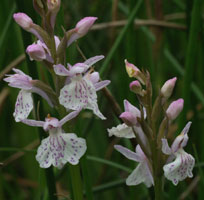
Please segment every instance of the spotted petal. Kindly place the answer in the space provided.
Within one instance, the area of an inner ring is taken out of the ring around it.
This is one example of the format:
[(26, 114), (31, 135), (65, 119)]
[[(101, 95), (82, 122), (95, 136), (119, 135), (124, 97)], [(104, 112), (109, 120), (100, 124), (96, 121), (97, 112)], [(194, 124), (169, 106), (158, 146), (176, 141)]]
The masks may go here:
[(18, 95), (17, 100), (15, 106), (15, 111), (13, 115), (14, 115), (16, 123), (17, 122), (18, 122), (22, 120), (27, 118), (33, 108), (33, 101), (31, 93), (25, 90), (21, 90)]
[(117, 126), (118, 127), (113, 127), (110, 129), (108, 129), (109, 137), (114, 135), (114, 136), (118, 137), (129, 138), (134, 138), (135, 136), (133, 132), (131, 127), (129, 127), (124, 123)]
[(59, 98), (60, 104), (62, 104), (65, 108), (74, 110), (78, 110), (81, 108), (85, 108), (93, 110), (94, 114), (95, 114), (102, 119), (106, 119), (105, 118), (99, 110), (98, 107), (97, 102), (97, 98), (96, 91), (91, 81), (88, 80), (84, 78), (81, 77), (83, 76), (78, 76), (74, 78), (73, 77), (70, 84), (66, 85), (61, 89)]
[(41, 144), (38, 149), (36, 157), (36, 159), (39, 163), (41, 168), (47, 168), (53, 165), (54, 167), (61, 168), (68, 162), (74, 165), (78, 164), (79, 160), (86, 150), (86, 143), (84, 139), (83, 138), (79, 138), (74, 134), (66, 134), (58, 133), (56, 134), (52, 134), (48, 137), (42, 140)]
[(163, 168), (165, 177), (169, 180), (175, 185), (177, 185), (179, 181), (181, 181), (188, 177), (192, 177), (193, 176), (192, 172), (195, 162), (194, 158), (189, 154), (187, 153), (182, 149), (181, 149), (177, 152), (175, 153), (176, 159), (172, 162), (168, 164), (164, 165), (164, 167)]

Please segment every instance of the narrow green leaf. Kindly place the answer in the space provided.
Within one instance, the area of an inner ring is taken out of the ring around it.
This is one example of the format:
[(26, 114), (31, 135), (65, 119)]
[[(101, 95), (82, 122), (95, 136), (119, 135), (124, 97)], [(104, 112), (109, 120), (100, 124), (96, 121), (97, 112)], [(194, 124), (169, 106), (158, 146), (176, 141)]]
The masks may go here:
[(122, 180), (118, 180), (110, 182), (97, 186), (93, 188), (93, 192), (97, 193), (95, 192), (101, 192), (107, 190), (109, 190), (113, 188), (121, 186), (125, 184), (126, 179), (120, 179)]
[(15, 12), (16, 8), (16, 6), (17, 5), (13, 4), (10, 11), (9, 15), (6, 21), (6, 23), (2, 29), (3, 29), (2, 34), (0, 36), (0, 52), (1, 52), (3, 47), (3, 43), (5, 40), (5, 38), (7, 35), (8, 30), (10, 25), (12, 21), (12, 17), (14, 12)]
[(118, 37), (116, 39), (113, 45), (113, 46), (107, 56), (104, 62), (99, 71), (101, 76), (103, 76), (104, 73), (107, 67), (115, 53), (119, 46), (127, 31), (130, 26), (134, 20), (138, 10), (140, 7), (143, 1), (142, 0), (138, 0), (137, 3), (131, 13), (127, 23), (123, 28), (120, 33)]
[(200, 24), (201, 14), (201, 1), (199, 0), (194, 0), (192, 14), (190, 29), (188, 44), (187, 48), (185, 64), (184, 81), (183, 93), (184, 103), (184, 108), (181, 114), (181, 116), (179, 124), (180, 129), (184, 126), (187, 112), (190, 106), (190, 96), (191, 90), (189, 90), (191, 84), (193, 79), (193, 75), (195, 70), (196, 52), (196, 51), (198, 44), (197, 40), (198, 38), (198, 34), (201, 28)]
[(87, 158), (86, 156), (87, 160), (91, 160), (97, 162), (105, 164), (115, 168), (117, 168), (127, 172), (130, 173), (132, 172), (132, 169), (126, 167), (120, 164), (116, 163), (115, 162), (100, 158), (93, 156), (87, 156)]

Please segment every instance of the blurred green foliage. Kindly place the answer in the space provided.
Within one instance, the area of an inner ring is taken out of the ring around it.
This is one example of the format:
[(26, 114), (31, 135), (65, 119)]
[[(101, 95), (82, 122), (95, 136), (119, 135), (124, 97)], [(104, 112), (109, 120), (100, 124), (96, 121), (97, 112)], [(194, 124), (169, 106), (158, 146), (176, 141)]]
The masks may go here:
[[(203, 173), (204, 161), (204, 99), (203, 95), (204, 87), (204, 48), (203, 5), (202, 1), (198, 1), (200, 10), (193, 23), (199, 23), (199, 27), (195, 34), (193, 44), (189, 45), (190, 39), (193, 4), (186, 0), (146, 0), (141, 2), (136, 13), (135, 19), (141, 19), (145, 21), (137, 21), (135, 26), (132, 22), (121, 38), (121, 33), (124, 26), (106, 26), (99, 29), (90, 31), (87, 35), (78, 41), (79, 46), (87, 58), (93, 56), (102, 54), (106, 56), (113, 54), (108, 62), (104, 65), (105, 60), (96, 65), (96, 70), (100, 72), (100, 67), (105, 65), (101, 79), (110, 79), (111, 83), (108, 87), (122, 109), (124, 99), (128, 99), (131, 103), (137, 104), (136, 98), (129, 90), (130, 79), (125, 72), (124, 62), (125, 58), (139, 67), (150, 72), (154, 91), (154, 98), (158, 94), (159, 88), (166, 80), (175, 76), (179, 77), (172, 99), (180, 98), (184, 88), (187, 93), (188, 103), (185, 108), (185, 115), (171, 127), (175, 133), (172, 137), (178, 134), (178, 122), (182, 124), (189, 120), (193, 120), (193, 125), (189, 133), (189, 142), (186, 151), (196, 156), (197, 163), (194, 169), (194, 179), (186, 179), (176, 187), (170, 182), (166, 180), (165, 185), (165, 199), (204, 199), (203, 191), (204, 185)], [(114, 138), (108, 138), (107, 129), (116, 126), (119, 122), (112, 109), (110, 104), (102, 92), (99, 92), (99, 107), (108, 120), (104, 121), (98, 120), (90, 111), (83, 111), (76, 125), (76, 134), (86, 138), (88, 149), (86, 155), (83, 159), (83, 163), (86, 167), (86, 177), (94, 192), (94, 199), (100, 200), (125, 199), (131, 200), (140, 199), (152, 199), (152, 189), (148, 190), (142, 185), (131, 187), (127, 187), (124, 180), (129, 174), (128, 170), (135, 168), (135, 163), (126, 159), (113, 149), (114, 142), (119, 142)], [(44, 170), (40, 169), (35, 159), (35, 151), (23, 151), (24, 147), (38, 139), (37, 128), (29, 127), (20, 123), (15, 123), (13, 116), (15, 101), (19, 90), (9, 87), (0, 79), (0, 97), (6, 88), (8, 94), (0, 104), (0, 162), (9, 164), (0, 166), (0, 200), (9, 199), (15, 200), (28, 199), (48, 199), (48, 193), (45, 182)], [(140, 0), (96, 0), (62, 0), (62, 7), (57, 19), (56, 34), (63, 36), (62, 26), (67, 30), (73, 27), (82, 18), (86, 16), (98, 16), (97, 24), (124, 20), (128, 21), (132, 10)], [(0, 0), (0, 73), (4, 70), (10, 63), (24, 52), (22, 31), (14, 21), (12, 17), (13, 13), (24, 9), (17, 7), (15, 0)], [(67, 165), (62, 171), (56, 170), (57, 184), (59, 199), (65, 199), (69, 194), (69, 180), (70, 182)], [(38, 77), (49, 82), (49, 77), (44, 66), (40, 64), (27, 66), (25, 61), (16, 67), (27, 73), (33, 71), (34, 66)], [(67, 51), (67, 61), (73, 64), (83, 60), (74, 43)], [(31, 0), (29, 9), (24, 10), (36, 23), (41, 21), (34, 13)], [(42, 119), (46, 117), (47, 113), (54, 113), (44, 101)], [(120, 143), (132, 149), (135, 145), (134, 141), (130, 142), (121, 138)], [(113, 47), (120, 36), (120, 42), (113, 51)], [(19, 4), (28, 3), (28, 0), (18, 0)], [(186, 74), (186, 62), (190, 63), (188, 67), (188, 74)], [(187, 55), (187, 50), (196, 52)], [(193, 55), (192, 59), (186, 56)]]

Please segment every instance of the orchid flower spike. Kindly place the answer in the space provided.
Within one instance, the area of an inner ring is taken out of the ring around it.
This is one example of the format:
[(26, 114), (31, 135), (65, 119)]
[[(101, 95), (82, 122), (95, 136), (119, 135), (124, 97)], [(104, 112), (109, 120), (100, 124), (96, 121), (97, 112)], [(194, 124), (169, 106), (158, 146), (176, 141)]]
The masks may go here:
[(51, 166), (52, 165), (60, 169), (61, 168), (68, 162), (73, 165), (74, 165), (78, 164), (79, 160), (84, 154), (85, 153), (87, 148), (85, 139), (77, 137), (76, 134), (72, 133), (64, 133), (62, 126), (68, 121), (74, 118), (78, 115), (81, 110), (80, 108), (80, 110), (71, 112), (61, 120), (60, 121), (57, 119), (49, 116), (44, 120), (46, 121), (40, 121), (25, 119), (20, 122), (22, 122), (30, 126), (39, 127), (43, 127), (44, 130), (49, 132), (49, 136), (41, 141), (41, 145), (38, 148), (37, 152), (36, 159), (39, 163), (41, 168), (47, 168)]
[(70, 31), (68, 31), (68, 34), (71, 33), (71, 35), (68, 41), (67, 46), (69, 46), (76, 40), (82, 37), (86, 34), (87, 34), (87, 33), (97, 19), (97, 17), (86, 17), (82, 19), (77, 23), (75, 28)]
[[(43, 42), (39, 40), (37, 42), (32, 44), (27, 47), (26, 52), (28, 54), (31, 61), (33, 60), (40, 61), (45, 60), (51, 63), (54, 63), (54, 61), (51, 55), (50, 51), (44, 42)], [(60, 43), (60, 41), (58, 37), (56, 36), (53, 38), (55, 39), (55, 43), (56, 49), (57, 49)]]
[(143, 183), (148, 187), (152, 187), (150, 186), (154, 185), (154, 182), (152, 174), (152, 169), (148, 161), (148, 159), (144, 153), (139, 145), (136, 146), (135, 152), (133, 152), (126, 148), (120, 145), (116, 145), (113, 147), (127, 158), (134, 161), (139, 163), (134, 171), (130, 174), (126, 180), (126, 184), (130, 186), (131, 185), (137, 185), (141, 183)]
[[(138, 121), (137, 118), (141, 118), (141, 113), (139, 109), (131, 104), (129, 101), (125, 100), (124, 99), (124, 104), (125, 112), (123, 112), (120, 116), (120, 117), (124, 122), (123, 124), (119, 124), (117, 127), (113, 127), (110, 129), (108, 129), (109, 136), (111, 136), (113, 135), (117, 137), (130, 138), (135, 138), (135, 133), (134, 135), (133, 128), (145, 145), (147, 144), (147, 139), (143, 131), (141, 126)], [(144, 116), (142, 117), (146, 118), (146, 111), (144, 108)]]
[(8, 77), (3, 80), (9, 83), (9, 86), (21, 89), (18, 95), (17, 100), (15, 106), (14, 117), (16, 122), (18, 122), (22, 120), (22, 119), (26, 119), (32, 110), (33, 109), (33, 105), (32, 92), (35, 93), (36, 93), (43, 97), (49, 104), (49, 105), (53, 107), (53, 105), (50, 99), (46, 93), (42, 90), (41, 89), (36, 87), (33, 85), (33, 81), (31, 77), (23, 73), (21, 70), (17, 69), (13, 69), (13, 71), (16, 73), (11, 75), (7, 75)]
[(100, 60), (104, 58), (104, 56), (97, 56), (90, 58), (83, 63), (78, 63), (72, 66), (69, 63), (67, 68), (60, 64), (58, 65), (54, 65), (54, 70), (57, 75), (66, 76), (68, 77), (67, 81), (68, 80), (66, 85), (61, 89), (60, 94), (59, 100), (60, 104), (64, 106), (67, 109), (78, 110), (80, 107), (89, 109), (93, 111), (95, 115), (102, 119), (106, 119), (103, 115), (99, 110), (97, 102), (97, 97), (96, 92), (101, 89), (107, 86), (110, 82), (109, 80), (102, 81), (98, 81), (100, 80), (98, 72), (96, 72), (90, 73), (86, 71), (93, 65)]
[(187, 134), (190, 128), (192, 122), (188, 122), (179, 136), (177, 136), (170, 148), (168, 144), (167, 139), (162, 139), (162, 152), (165, 154), (170, 156), (169, 158), (173, 157), (174, 161), (171, 162), (166, 164), (163, 168), (165, 177), (169, 180), (175, 185), (177, 185), (179, 181), (183, 181), (185, 178), (189, 177), (193, 177), (192, 171), (195, 163), (195, 159), (189, 154), (184, 151), (183, 149), (187, 144), (188, 140), (188, 136)]

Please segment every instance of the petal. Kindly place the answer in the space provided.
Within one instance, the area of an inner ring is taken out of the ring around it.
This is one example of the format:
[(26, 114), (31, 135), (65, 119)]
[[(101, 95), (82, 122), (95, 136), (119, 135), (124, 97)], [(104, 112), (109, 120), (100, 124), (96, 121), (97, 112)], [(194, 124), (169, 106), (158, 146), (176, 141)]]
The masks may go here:
[(41, 168), (47, 168), (51, 166), (52, 165), (56, 167), (61, 168), (62, 166), (61, 160), (64, 155), (65, 144), (64, 144), (62, 140), (59, 140), (59, 137), (55, 136), (50, 136), (42, 140), (40, 145), (37, 151), (36, 159), (39, 163)]
[(60, 43), (60, 40), (58, 36), (54, 36), (56, 49), (56, 51)]
[(98, 107), (97, 101), (98, 100), (91, 97), (90, 99), (89, 97), (89, 101), (86, 108), (92, 110), (94, 114), (100, 118), (100, 119), (104, 120), (107, 118), (105, 117), (104, 116), (100, 111)]
[(54, 70), (57, 75), (64, 76), (69, 76), (70, 74), (68, 70), (61, 64), (57, 64), (59, 65), (54, 65)]
[(31, 93), (27, 91), (23, 90), (21, 90), (18, 95), (17, 100), (15, 106), (15, 111), (13, 115), (14, 115), (16, 123), (17, 122), (18, 122), (22, 120), (27, 118), (33, 108), (33, 101)]
[(41, 145), (39, 147), (37, 151), (36, 159), (39, 163), (41, 168), (47, 168), (53, 165), (54, 167), (61, 168), (68, 162), (69, 162), (74, 165), (78, 163), (81, 156), (85, 153), (86, 149), (86, 143), (84, 139), (83, 138), (79, 138), (74, 134), (63, 134), (59, 132), (60, 133), (52, 134), (46, 138), (41, 141)]
[(81, 109), (80, 110), (74, 111), (65, 116), (64, 118), (59, 121), (59, 127), (63, 126), (66, 122), (74, 118), (80, 113)]
[(94, 84), (96, 92), (97, 91), (98, 91), (102, 89), (108, 85), (109, 85), (111, 81), (107, 80), (103, 80), (105, 81), (101, 81), (99, 82)]
[(99, 73), (98, 72), (94, 72), (92, 73), (88, 73), (84, 76), (88, 76), (86, 77), (94, 84), (99, 82), (100, 78)]
[(173, 154), (172, 153), (172, 151), (168, 144), (168, 143), (167, 139), (162, 139), (162, 152), (167, 155)]
[(80, 74), (86, 72), (88, 70), (89, 66), (83, 63), (76, 63), (76, 64), (72, 66), (70, 64), (69, 67), (70, 71), (70, 75), (73, 76), (77, 74)]
[(120, 145), (114, 145), (114, 148), (122, 154), (127, 158), (134, 161), (139, 162), (144, 160), (142, 159), (141, 158), (137, 153), (133, 152), (126, 148)]
[(61, 104), (67, 109), (78, 110), (82, 108), (85, 108), (93, 110), (94, 114), (95, 114), (102, 119), (106, 119), (105, 118), (99, 110), (98, 108), (97, 101), (97, 97), (95, 89), (90, 80), (84, 79), (80, 76), (76, 77), (71, 80), (71, 83), (63, 87), (60, 92), (60, 96), (59, 98), (60, 104)]
[(124, 105), (125, 111), (130, 112), (136, 117), (134, 118), (141, 117), (141, 114), (139, 109), (131, 104), (129, 101), (125, 100), (124, 101)]
[(188, 177), (192, 177), (193, 176), (192, 172), (195, 162), (194, 158), (189, 154), (187, 153), (182, 149), (180, 149), (176, 154), (175, 152), (176, 159), (172, 162), (168, 164), (164, 165), (164, 167), (163, 168), (165, 177), (169, 180), (175, 185), (177, 185), (179, 181), (181, 181)]
[(113, 135), (117, 137), (130, 138), (135, 138), (135, 136), (133, 132), (131, 127), (129, 127), (124, 123), (117, 126), (118, 127), (113, 127), (110, 129), (108, 129), (109, 137)]
[(148, 167), (145, 163), (139, 163), (136, 169), (130, 174), (126, 180), (126, 184), (130, 186), (133, 185), (137, 185), (141, 183), (146, 183), (144, 184), (148, 187), (152, 187), (150, 186), (154, 185), (153, 178), (151, 173)]
[(67, 109), (78, 110), (87, 106), (88, 102), (88, 96), (93, 95), (96, 99), (96, 95), (95, 90), (94, 90), (92, 85), (89, 86), (86, 81), (82, 79), (82, 77), (77, 78), (79, 79), (72, 79), (70, 84), (66, 85), (61, 89), (60, 94), (59, 100), (62, 105)]
[(188, 122), (182, 131), (181, 134), (176, 137), (171, 147), (171, 148), (173, 152), (177, 152), (180, 149), (186, 146), (188, 141), (188, 139), (189, 139), (187, 134), (189, 130), (192, 123), (193, 122)]
[(44, 121), (40, 121), (27, 119), (23, 119), (25, 120), (21, 120), (21, 122), (30, 126), (39, 127), (44, 127), (42, 126), (46, 123)]
[(104, 56), (102, 55), (98, 56), (95, 56), (88, 59), (83, 63), (87, 65), (89, 66), (89, 67), (93, 65), (104, 58)]
[(75, 134), (72, 134), (68, 133), (70, 134), (62, 134), (62, 136), (64, 140), (67, 144), (65, 148), (65, 153), (64, 151), (65, 158), (64, 156), (63, 162), (69, 161), (68, 162), (74, 165), (78, 164), (79, 160), (85, 153), (87, 148), (85, 139), (77, 137)]

